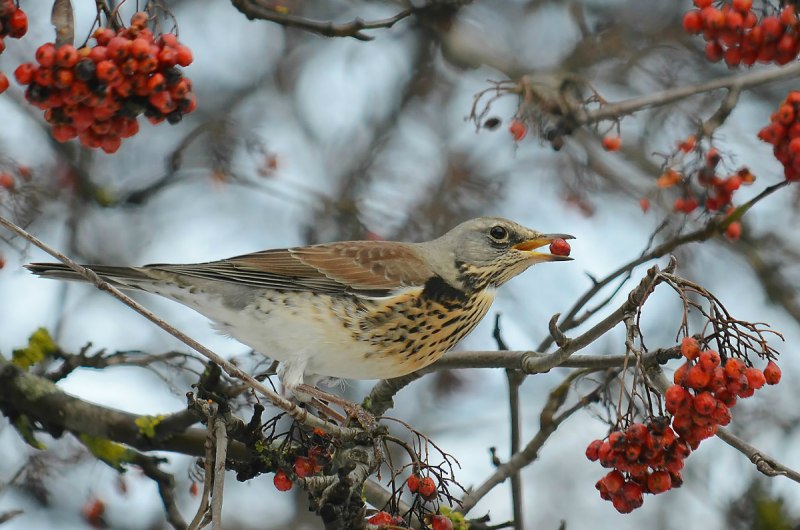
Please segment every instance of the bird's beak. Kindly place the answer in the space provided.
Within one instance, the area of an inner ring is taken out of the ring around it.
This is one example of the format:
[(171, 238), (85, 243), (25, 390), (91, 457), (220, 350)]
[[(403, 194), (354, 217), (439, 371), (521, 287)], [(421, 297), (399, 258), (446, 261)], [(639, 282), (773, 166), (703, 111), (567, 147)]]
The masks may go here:
[(511, 247), (529, 254), (529, 259), (535, 262), (560, 261), (568, 261), (574, 259), (570, 257), (552, 254), (547, 254), (535, 252), (536, 249), (546, 246), (556, 239), (575, 239), (574, 236), (566, 234), (545, 234), (533, 239), (523, 241)]

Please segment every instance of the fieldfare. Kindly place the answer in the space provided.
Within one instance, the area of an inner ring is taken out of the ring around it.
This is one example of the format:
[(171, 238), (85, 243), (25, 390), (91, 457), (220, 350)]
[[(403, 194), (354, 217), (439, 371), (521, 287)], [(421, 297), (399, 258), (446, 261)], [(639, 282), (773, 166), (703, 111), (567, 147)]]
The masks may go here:
[[(139, 290), (157, 294), (185, 305), (208, 317), (219, 331), (280, 362), (279, 376), (288, 390), (295, 391), (300, 384), (314, 385), (320, 378), (378, 379), (402, 376), (433, 363), (471, 331), (485, 315), (494, 299), (496, 288), (538, 262), (571, 260), (567, 257), (534, 251), (558, 239), (572, 238), (563, 234), (543, 234), (502, 218), (484, 217), (464, 222), (437, 239), (421, 243), (374, 241), (340, 242), (285, 249), (268, 250), (208, 263), (177, 265), (155, 264), (141, 267), (87, 266), (117, 288)], [(76, 280), (84, 279), (62, 263), (33, 263), (26, 267), (42, 277)]]

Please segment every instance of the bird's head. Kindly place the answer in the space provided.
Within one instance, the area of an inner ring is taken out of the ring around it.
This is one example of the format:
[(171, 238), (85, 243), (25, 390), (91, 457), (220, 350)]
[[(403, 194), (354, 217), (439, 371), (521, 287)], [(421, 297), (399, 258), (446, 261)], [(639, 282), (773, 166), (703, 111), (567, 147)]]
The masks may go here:
[(437, 239), (420, 245), (429, 262), (433, 264), (435, 271), (452, 285), (461, 288), (481, 289), (487, 286), (499, 286), (537, 263), (553, 261), (569, 261), (570, 257), (535, 251), (548, 245), (555, 239), (573, 239), (573, 236), (562, 234), (544, 234), (528, 228), (506, 219), (494, 217), (481, 217), (464, 222)]

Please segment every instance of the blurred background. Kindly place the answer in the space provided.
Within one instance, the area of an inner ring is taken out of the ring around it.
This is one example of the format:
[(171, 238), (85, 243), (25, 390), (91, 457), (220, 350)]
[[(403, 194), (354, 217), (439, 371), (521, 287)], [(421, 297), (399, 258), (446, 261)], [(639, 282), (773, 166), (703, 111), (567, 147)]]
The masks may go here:
[[(532, 75), (585, 82), (610, 102), (735, 74), (704, 59), (702, 39), (685, 34), (680, 21), (690, 2), (592, 1), (439, 2), (429, 16), (404, 18), (392, 27), (363, 31), (375, 40), (329, 38), (267, 21), (249, 20), (228, 1), (171, 0), (163, 2), (176, 17), (180, 40), (192, 49), (196, 61), (183, 72), (193, 81), (199, 107), (176, 126), (141, 124), (141, 131), (112, 156), (53, 141), (39, 111), (28, 105), (16, 83), (0, 98), (0, 162), (30, 167), (31, 179), (0, 191), (0, 211), (57, 249), (81, 262), (112, 264), (207, 261), (263, 249), (347, 239), (426, 240), (475, 215), (500, 215), (545, 232), (573, 233), (573, 263), (539, 266), (502, 288), (490, 316), (501, 312), (503, 337), (512, 350), (534, 349), (548, 334), (547, 322), (554, 313), (567, 311), (592, 282), (640, 255), (659, 226), (655, 240), (701, 225), (705, 217), (671, 212), (677, 191), (656, 189), (662, 157), (713, 113), (725, 94), (712, 91), (638, 113), (621, 121), (622, 150), (605, 153), (599, 140), (615, 128), (608, 122), (579, 129), (558, 151), (532, 131), (517, 143), (507, 129), (520, 104), (515, 94), (497, 98), (480, 121), (468, 120), (476, 94), (497, 82)], [(654, 528), (800, 528), (800, 487), (784, 478), (765, 479), (742, 454), (714, 438), (689, 457), (682, 488), (646, 499), (643, 509), (621, 516), (593, 488), (603, 470), (583, 457), (587, 442), (608, 432), (591, 408), (563, 423), (533, 464), (522, 472), (528, 528)], [(798, 251), (796, 190), (790, 186), (762, 202), (745, 217), (743, 238), (733, 243), (722, 237), (678, 248), (679, 273), (712, 290), (738, 319), (767, 322), (787, 338), (778, 344), (785, 383), (765, 390), (735, 408), (732, 430), (790, 467), (800, 468), (798, 428)], [(3, 525), (8, 529), (89, 528), (82, 509), (101, 498), (109, 528), (167, 529), (155, 483), (133, 471), (122, 476), (91, 457), (75, 439), (42, 437), (46, 452), (29, 448), (3, 417), (0, 421), (0, 512), (22, 508), (24, 514)], [(43, 252), (3, 233), (0, 243), (0, 353), (7, 357), (39, 326), (47, 327), (64, 350), (76, 352), (85, 347), (158, 353), (187, 348), (110, 297), (88, 286), (39, 280), (20, 268), (25, 262), (50, 260)], [(464, 487), (479, 485), (493, 470), (489, 447), (503, 460), (510, 456), (506, 378), (502, 370), (439, 372), (414, 383), (399, 394), (392, 414), (412, 424), (460, 460), (456, 477)], [(181, 410), (196, 373), (116, 367), (78, 370), (59, 383), (64, 390), (89, 401), (140, 414), (161, 414)], [(731, 168), (746, 164), (759, 179), (735, 198), (741, 202), (783, 179), (782, 168), (756, 134), (796, 81), (782, 81), (747, 90), (714, 138)], [(226, 529), (321, 528), (301, 492), (278, 493), (267, 475), (242, 484), (227, 480), (224, 509)], [(383, 20), (420, 1), (288, 1), (261, 4), (314, 20)], [(142, 294), (137, 299), (183, 331), (227, 357), (248, 358), (246, 347), (213, 332), (205, 319), (180, 305)], [(676, 295), (659, 290), (645, 308), (641, 328), (649, 348), (674, 346), (682, 312)], [(0, 66), (8, 75), (53, 36), (49, 2), (20, 0), (30, 19), (29, 35), (7, 45)], [(536, 433), (543, 400), (566, 374), (564, 369), (530, 377), (523, 385), (523, 444)], [(199, 502), (190, 493), (193, 458), (165, 453), (178, 484), (181, 510), (190, 517)], [(511, 519), (510, 489), (505, 482), (482, 501), (470, 515), (490, 514), (494, 524)], [(94, 1), (74, 0), (76, 43), (87, 37), (96, 14)], [(488, 318), (458, 349), (493, 350), (493, 318)], [(621, 326), (581, 353), (624, 354)], [(371, 389), (372, 382), (348, 382), (343, 393), (358, 401)], [(130, 0), (119, 7), (125, 21), (138, 7)], [(609, 310), (623, 301), (632, 283), (621, 290)], [(647, 213), (639, 205), (644, 196), (652, 203)], [(632, 282), (638, 282), (645, 267), (634, 270)], [(483, 126), (490, 117), (500, 121), (494, 128)]]

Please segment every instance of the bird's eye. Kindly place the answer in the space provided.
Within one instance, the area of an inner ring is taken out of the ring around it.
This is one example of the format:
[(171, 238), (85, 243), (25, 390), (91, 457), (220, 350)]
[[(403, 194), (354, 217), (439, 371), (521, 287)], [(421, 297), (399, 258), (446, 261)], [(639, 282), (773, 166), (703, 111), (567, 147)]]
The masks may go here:
[(496, 241), (501, 242), (508, 240), (508, 233), (507, 229), (499, 225), (494, 225), (489, 231), (490, 237)]

